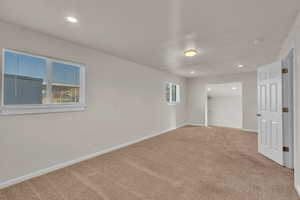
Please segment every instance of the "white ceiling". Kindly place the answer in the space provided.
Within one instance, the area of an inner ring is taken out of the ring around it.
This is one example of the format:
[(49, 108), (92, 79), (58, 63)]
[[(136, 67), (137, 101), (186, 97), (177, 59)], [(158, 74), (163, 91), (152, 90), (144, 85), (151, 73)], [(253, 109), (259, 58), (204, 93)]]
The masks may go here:
[[(207, 96), (211, 97), (215, 97), (232, 96), (242, 96), (242, 84), (238, 82), (234, 82), (232, 83), (215, 84), (211, 84), (207, 85)], [(236, 89), (231, 89), (234, 88)]]
[[(255, 70), (257, 66), (271, 62), (276, 58), (283, 41), (290, 29), (300, 6), (300, 0), (123, 0), (8, 0), (0, 0), (0, 20), (22, 25), (29, 28), (67, 40), (88, 46), (122, 58), (163, 70), (169, 71), (182, 76), (193, 76), (232, 73)], [(183, 56), (183, 51), (189, 48), (196, 48), (200, 53), (196, 56), (191, 58)], [(79, 24), (69, 24), (63, 18), (68, 15), (72, 15), (79, 19)], [(262, 44), (256, 45), (252, 44), (255, 39), (263, 40)], [(247, 67), (241, 68), (235, 66), (241, 63)], [(196, 74), (189, 74), (193, 70)]]

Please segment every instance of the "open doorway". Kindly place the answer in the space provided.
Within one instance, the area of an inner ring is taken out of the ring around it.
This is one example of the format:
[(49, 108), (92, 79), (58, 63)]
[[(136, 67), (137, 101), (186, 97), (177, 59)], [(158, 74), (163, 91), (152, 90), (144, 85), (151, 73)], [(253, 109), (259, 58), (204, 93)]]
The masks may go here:
[(238, 82), (231, 82), (233, 83), (211, 84), (206, 85), (206, 126), (215, 126), (235, 128), (243, 128), (243, 115), (242, 92), (242, 83)]

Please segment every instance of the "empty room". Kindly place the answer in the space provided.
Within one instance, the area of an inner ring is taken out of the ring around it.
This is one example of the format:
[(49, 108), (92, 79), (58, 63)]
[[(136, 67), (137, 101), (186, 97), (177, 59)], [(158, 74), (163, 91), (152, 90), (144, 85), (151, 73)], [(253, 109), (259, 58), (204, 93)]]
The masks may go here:
[(0, 200), (300, 200), (300, 75), (300, 0), (130, 0), (0, 0)]

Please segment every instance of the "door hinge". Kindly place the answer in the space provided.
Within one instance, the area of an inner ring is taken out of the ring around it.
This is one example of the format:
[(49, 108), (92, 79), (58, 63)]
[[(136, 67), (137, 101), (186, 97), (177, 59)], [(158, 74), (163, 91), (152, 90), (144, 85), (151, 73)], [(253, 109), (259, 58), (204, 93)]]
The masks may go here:
[(288, 73), (288, 68), (282, 68), (282, 72), (283, 74)]
[(285, 146), (283, 146), (283, 152), (289, 152), (289, 147)]
[(288, 107), (283, 107), (282, 110), (284, 112), (289, 112), (289, 111)]

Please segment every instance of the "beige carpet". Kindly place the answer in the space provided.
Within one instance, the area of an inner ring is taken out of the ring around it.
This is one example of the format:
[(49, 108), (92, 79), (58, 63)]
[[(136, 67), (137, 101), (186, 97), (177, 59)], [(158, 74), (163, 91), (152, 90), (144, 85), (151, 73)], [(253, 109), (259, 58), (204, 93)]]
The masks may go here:
[(257, 138), (254, 133), (244, 132), (233, 129), (220, 128), (184, 127), (160, 136), (139, 143), (72, 166), (13, 186), (0, 191), (0, 200), (103, 200), (135, 200), (139, 199), (156, 200), (298, 200), (297, 196), (293, 186), (293, 175), (292, 170), (284, 168), (265, 158), (257, 153)]

